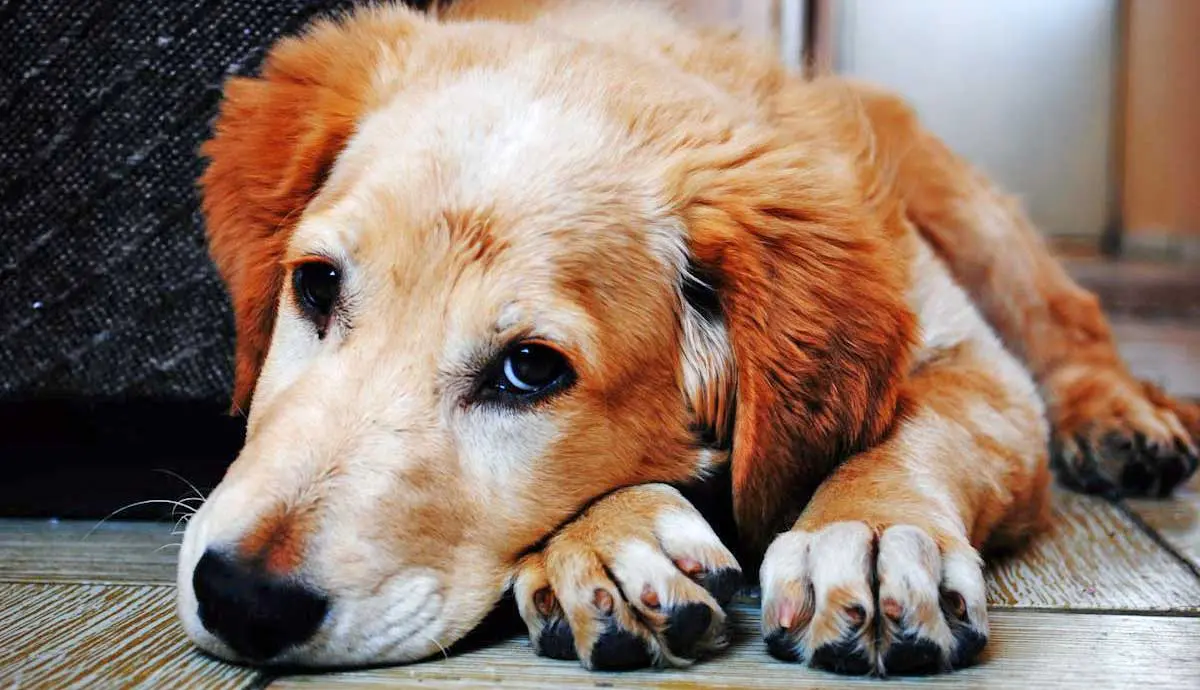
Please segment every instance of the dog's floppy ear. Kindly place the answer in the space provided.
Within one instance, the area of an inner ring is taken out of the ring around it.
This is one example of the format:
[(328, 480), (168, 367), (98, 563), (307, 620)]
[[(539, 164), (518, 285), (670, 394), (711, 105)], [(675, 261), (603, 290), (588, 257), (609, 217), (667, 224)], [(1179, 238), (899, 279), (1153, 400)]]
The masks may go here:
[(357, 121), (379, 95), (379, 52), (387, 49), (392, 60), (409, 39), (419, 18), (402, 7), (363, 10), (348, 20), (319, 22), (303, 35), (281, 41), (269, 53), (257, 78), (233, 78), (227, 83), (213, 138), (203, 144), (202, 153), (210, 162), (200, 181), (211, 256), (232, 297), (236, 330), (234, 409), (247, 410), (271, 337), (284, 270), (280, 263), (291, 233), (305, 207), (320, 188), (332, 164), (354, 130)]
[[(708, 377), (700, 394), (690, 395), (701, 424), (716, 429), (714, 437), (720, 441), (730, 399), (733, 407), (730, 434), (734, 512), (743, 541), (759, 550), (784, 520), (794, 518), (820, 482), (844, 457), (878, 442), (891, 426), (899, 406), (899, 386), (905, 375), (916, 322), (905, 302), (905, 265), (894, 238), (901, 229), (900, 207), (889, 208), (853, 181), (839, 178), (835, 159), (825, 168), (819, 159), (793, 145), (762, 142), (756, 146), (719, 146), (688, 162), (679, 212), (687, 229), (691, 263), (712, 292), (710, 307), (685, 306), (685, 362), (730, 361), (728, 366), (691, 366), (693, 379)], [(686, 350), (712, 348), (720, 339), (712, 333), (722, 331), (730, 357)], [(708, 333), (703, 339), (688, 333)]]

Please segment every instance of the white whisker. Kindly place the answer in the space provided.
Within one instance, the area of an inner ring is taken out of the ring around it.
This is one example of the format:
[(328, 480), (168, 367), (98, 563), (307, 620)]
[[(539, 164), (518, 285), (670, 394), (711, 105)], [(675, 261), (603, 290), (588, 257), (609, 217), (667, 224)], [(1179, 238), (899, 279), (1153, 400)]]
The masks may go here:
[(170, 505), (174, 507), (181, 507), (186, 510), (194, 513), (195, 509), (182, 502), (166, 499), (150, 499), (132, 503), (117, 509), (98, 522), (94, 527), (85, 534), (81, 541), (87, 539), (99, 529), (105, 523), (117, 515), (127, 510), (144, 505), (163, 504)]
[(443, 655), (444, 659), (449, 659), (449, 655), (447, 649), (431, 635), (430, 635), (422, 630), (421, 635), (431, 642), (432, 642), (436, 645)]
[(196, 513), (193, 512), (182, 516), (176, 521), (172, 528), (172, 534), (181, 534), (184, 530), (180, 527), (184, 527)]
[(203, 493), (191, 482), (179, 474), (167, 469), (159, 468), (154, 470), (154, 471), (169, 475), (181, 481), (195, 493), (197, 498), (202, 502), (207, 499), (206, 498)]

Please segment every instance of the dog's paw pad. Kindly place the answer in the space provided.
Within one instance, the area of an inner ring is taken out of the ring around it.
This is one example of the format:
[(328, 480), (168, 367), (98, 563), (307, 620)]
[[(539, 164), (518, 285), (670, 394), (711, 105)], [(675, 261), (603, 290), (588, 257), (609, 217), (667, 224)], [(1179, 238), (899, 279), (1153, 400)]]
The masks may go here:
[(669, 613), (663, 637), (668, 647), (674, 655), (693, 659), (697, 654), (697, 647), (705, 637), (709, 635), (713, 620), (713, 610), (707, 605), (700, 603), (688, 603), (677, 607)]
[(803, 660), (802, 656), (793, 637), (786, 628), (780, 627), (765, 635), (765, 642), (768, 653), (777, 659), (789, 662), (798, 662)]
[(987, 645), (988, 641), (988, 634), (971, 627), (963, 626), (955, 629), (956, 647), (951, 656), (951, 666), (956, 669), (971, 665)]
[(1093, 435), (1102, 432), (1094, 431), (1090, 434), (1078, 434), (1070, 438), (1056, 437), (1052, 444), (1053, 467), (1064, 485), (1078, 491), (1115, 497), (1128, 496), (1167, 496), (1196, 471), (1198, 462), (1194, 448), (1180, 438), (1149, 439), (1141, 433), (1107, 431), (1099, 440)]
[(646, 667), (651, 664), (652, 658), (645, 641), (632, 633), (616, 627), (610, 627), (598, 638), (593, 647), (591, 657), (591, 667), (596, 670), (626, 670)]
[(815, 667), (845, 675), (865, 675), (871, 673), (874, 669), (874, 664), (868, 652), (853, 640), (844, 639), (837, 642), (824, 644), (817, 648), (812, 654), (811, 663)]
[(942, 651), (938, 644), (929, 639), (920, 637), (909, 633), (893, 641), (884, 656), (883, 663), (889, 673), (905, 675), (934, 673), (942, 669)]
[(543, 627), (535, 646), (538, 654), (551, 658), (565, 660), (573, 660), (578, 658), (574, 643), (574, 638), (570, 628), (566, 621), (559, 617), (552, 620)]

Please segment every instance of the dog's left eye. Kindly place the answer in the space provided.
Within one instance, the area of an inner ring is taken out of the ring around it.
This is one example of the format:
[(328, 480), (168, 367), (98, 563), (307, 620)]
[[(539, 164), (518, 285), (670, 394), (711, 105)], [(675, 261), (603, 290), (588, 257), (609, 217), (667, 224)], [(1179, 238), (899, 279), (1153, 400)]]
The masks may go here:
[(337, 266), (325, 261), (315, 260), (297, 266), (293, 272), (293, 287), (298, 301), (302, 309), (317, 327), (319, 335), (323, 336), (339, 297), (341, 286), (341, 273)]
[(548, 396), (569, 386), (574, 381), (574, 373), (565, 357), (553, 348), (539, 343), (521, 342), (507, 349), (489, 369), (478, 395), (481, 399), (490, 399), (511, 404), (530, 403)]

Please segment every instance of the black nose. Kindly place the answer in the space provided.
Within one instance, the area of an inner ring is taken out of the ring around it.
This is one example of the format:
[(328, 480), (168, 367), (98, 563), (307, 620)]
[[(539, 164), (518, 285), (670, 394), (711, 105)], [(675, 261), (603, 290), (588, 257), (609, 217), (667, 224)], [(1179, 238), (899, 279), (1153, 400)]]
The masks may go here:
[(315, 633), (325, 616), (329, 603), (323, 595), (293, 580), (279, 577), (266, 571), (260, 564), (242, 561), (229, 555), (210, 549), (204, 553), (193, 572), (193, 585), (198, 604), (198, 614), (203, 625), (240, 655), (250, 660), (263, 661), (271, 659), (287, 648), (302, 643)]

